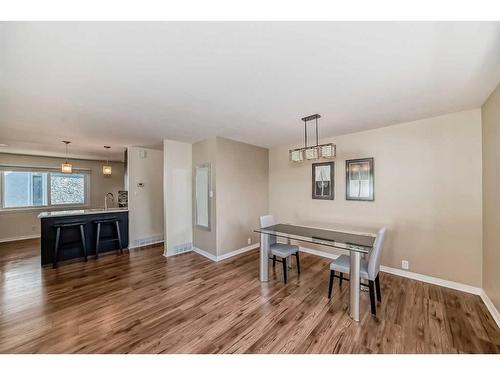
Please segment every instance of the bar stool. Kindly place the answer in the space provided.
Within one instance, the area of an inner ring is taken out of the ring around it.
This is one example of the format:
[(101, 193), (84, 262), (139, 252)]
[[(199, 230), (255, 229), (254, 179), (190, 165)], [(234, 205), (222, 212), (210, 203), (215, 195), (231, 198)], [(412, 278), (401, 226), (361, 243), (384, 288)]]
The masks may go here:
[[(98, 258), (99, 248), (99, 244), (102, 242), (113, 242), (117, 241), (119, 245), (118, 254), (123, 254), (123, 252), (119, 222), (120, 220), (116, 218), (106, 218), (108, 219), (95, 220), (93, 224), (97, 224), (96, 245), (96, 259)], [(105, 225), (107, 224), (113, 224), (115, 225), (117, 237), (114, 237), (102, 239), (100, 238), (101, 230), (101, 225)]]
[(56, 238), (53, 259), (53, 268), (57, 267), (58, 258), (60, 245), (66, 245), (72, 242), (64, 244), (60, 244), (60, 240), (63, 229), (67, 229), (77, 227), (79, 226), (80, 232), (80, 238), (83, 250), (85, 261), (87, 261), (87, 252), (85, 238), (84, 222), (74, 222), (70, 223), (57, 223), (53, 225), (56, 229)]

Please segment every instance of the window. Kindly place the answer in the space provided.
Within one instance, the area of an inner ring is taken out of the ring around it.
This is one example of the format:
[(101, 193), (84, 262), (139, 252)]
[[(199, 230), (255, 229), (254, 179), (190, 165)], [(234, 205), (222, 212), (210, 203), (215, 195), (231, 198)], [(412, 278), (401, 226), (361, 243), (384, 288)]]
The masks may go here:
[(34, 207), (47, 205), (47, 173), (25, 172), (4, 172), (4, 208)]
[(54, 172), (24, 171), (2, 171), (0, 175), (2, 181), (1, 188), (1, 197), (2, 209), (16, 209), (57, 206), (70, 205), (68, 206), (83, 205), (87, 204), (87, 196), (88, 176), (84, 174), (65, 174)]
[(51, 190), (51, 205), (72, 204), (85, 204), (85, 176), (81, 174), (69, 174), (51, 173), (51, 182), (50, 186)]

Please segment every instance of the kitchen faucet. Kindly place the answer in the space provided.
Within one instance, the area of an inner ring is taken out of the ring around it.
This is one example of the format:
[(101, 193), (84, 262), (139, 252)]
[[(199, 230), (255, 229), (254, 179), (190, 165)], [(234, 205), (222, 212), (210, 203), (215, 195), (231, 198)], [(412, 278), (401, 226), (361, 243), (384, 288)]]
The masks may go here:
[(113, 203), (114, 201), (114, 196), (111, 192), (107, 192), (109, 193), (105, 194), (104, 203), (104, 209), (107, 210), (108, 208), (107, 204), (108, 196), (110, 196)]

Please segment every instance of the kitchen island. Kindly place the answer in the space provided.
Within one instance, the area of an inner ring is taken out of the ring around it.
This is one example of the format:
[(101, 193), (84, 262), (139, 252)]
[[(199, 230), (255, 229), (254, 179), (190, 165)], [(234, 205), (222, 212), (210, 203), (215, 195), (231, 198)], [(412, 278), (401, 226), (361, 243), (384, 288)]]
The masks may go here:
[(128, 209), (118, 208), (111, 209), (91, 209), (62, 211), (42, 212), (37, 216), (41, 221), (41, 265), (53, 264), (56, 239), (57, 226), (62, 226), (59, 242), (58, 261), (70, 260), (84, 257), (81, 237), (80, 226), (70, 226), (75, 223), (82, 223), (84, 230), (84, 237), (86, 245), (87, 257), (96, 255), (97, 227), (97, 221), (104, 221), (100, 228), (100, 232), (99, 255), (106, 252), (115, 251), (119, 248), (118, 241), (108, 241), (117, 237), (115, 221), (118, 221), (118, 225), (120, 229), (120, 233), (122, 248), (127, 248), (129, 240), (128, 233)]

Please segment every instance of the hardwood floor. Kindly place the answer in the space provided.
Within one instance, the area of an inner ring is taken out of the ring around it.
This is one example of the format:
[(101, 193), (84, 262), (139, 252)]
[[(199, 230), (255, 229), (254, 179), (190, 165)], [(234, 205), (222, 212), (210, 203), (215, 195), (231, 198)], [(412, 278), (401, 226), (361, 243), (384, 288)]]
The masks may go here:
[(387, 274), (381, 274), (382, 303), (378, 305), (377, 317), (370, 316), (368, 294), (362, 292), (361, 320), (358, 324), (347, 316), (349, 285), (346, 281), (341, 288), (335, 283), (332, 302), (327, 299), (328, 275), (328, 260), (306, 254), (301, 255), (302, 274), (298, 277), (295, 269), (290, 271), (288, 286), (283, 284), (280, 266), (270, 272), (271, 282), (262, 285), (258, 279), (258, 250), (215, 263), (195, 253), (188, 253), (169, 258), (162, 257), (162, 248), (156, 247), (118, 255), (112, 254), (84, 263), (61, 264), (58, 269), (40, 268), (39, 243), (36, 239), (0, 244), (0, 353), (500, 353), (500, 331), (479, 297), (461, 292)]

